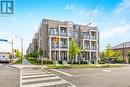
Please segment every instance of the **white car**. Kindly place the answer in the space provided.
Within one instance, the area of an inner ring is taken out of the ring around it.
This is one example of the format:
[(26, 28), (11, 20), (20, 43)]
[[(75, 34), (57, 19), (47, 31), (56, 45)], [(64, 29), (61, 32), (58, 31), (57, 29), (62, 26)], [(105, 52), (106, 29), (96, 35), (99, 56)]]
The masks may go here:
[(0, 57), (0, 63), (10, 63), (10, 59), (6, 57)]

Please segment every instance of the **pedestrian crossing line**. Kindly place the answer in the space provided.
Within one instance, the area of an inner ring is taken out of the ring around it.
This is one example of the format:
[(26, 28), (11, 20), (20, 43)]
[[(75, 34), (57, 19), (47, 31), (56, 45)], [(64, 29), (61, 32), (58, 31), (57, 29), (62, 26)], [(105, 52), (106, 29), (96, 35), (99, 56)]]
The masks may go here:
[(41, 74), (48, 74), (50, 73), (42, 72), (39, 73), (38, 71), (37, 73), (32, 72), (30, 73), (22, 73), (22, 75), (30, 75)]
[(24, 87), (41, 87), (42, 85), (42, 87), (55, 85), (64, 84), (68, 83), (68, 82), (64, 80), (60, 80), (60, 81), (46, 82), (40, 83), (29, 84), (21, 86)]
[(40, 81), (43, 80), (41, 81), (45, 80), (43, 81), (48, 80), (60, 79), (60, 77), (56, 76), (54, 77), (41, 78), (29, 79), (22, 80), (22, 83), (29, 82), (38, 81)]
[(20, 87), (54, 87), (52, 86), (57, 87), (76, 87), (76, 86), (60, 77), (55, 75), (56, 74), (53, 74), (45, 70), (43, 71), (39, 70), (35, 71), (37, 70), (27, 69), (26, 70), (22, 70), (21, 75), (21, 82), (22, 86)]
[(39, 75), (27, 76), (22, 76), (22, 79), (31, 78), (36, 77), (40, 77), (49, 76), (53, 76), (55, 74), (42, 74), (44, 75)]
[(46, 74), (48, 73), (35, 73), (31, 74), (24, 74), (21, 76), (28, 76), (31, 75), (29, 76), (33, 75), (37, 75)]

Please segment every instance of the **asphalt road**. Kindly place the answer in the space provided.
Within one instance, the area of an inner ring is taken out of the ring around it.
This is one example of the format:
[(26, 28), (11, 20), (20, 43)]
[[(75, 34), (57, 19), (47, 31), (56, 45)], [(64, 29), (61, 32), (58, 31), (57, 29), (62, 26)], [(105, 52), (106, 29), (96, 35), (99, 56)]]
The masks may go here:
[(20, 69), (8, 66), (10, 65), (8, 64), (0, 64), (0, 87), (20, 87)]
[(130, 87), (130, 66), (126, 67), (118, 68), (90, 68), (74, 69), (58, 69), (56, 70), (62, 71), (69, 74), (70, 75), (68, 75), (54, 71), (55, 70), (48, 69), (48, 71), (49, 71), (68, 81), (77, 86), (78, 87)]

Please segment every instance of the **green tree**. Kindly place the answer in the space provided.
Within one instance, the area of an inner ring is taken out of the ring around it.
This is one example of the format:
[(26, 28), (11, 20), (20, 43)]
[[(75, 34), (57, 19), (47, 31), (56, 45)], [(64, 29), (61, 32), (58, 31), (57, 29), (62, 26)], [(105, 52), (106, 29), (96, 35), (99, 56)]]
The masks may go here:
[(112, 55), (116, 58), (123, 56), (122, 55), (122, 51), (115, 51), (114, 55)]
[(72, 59), (72, 64), (74, 59), (74, 58), (76, 55), (77, 54), (81, 51), (80, 50), (75, 40), (72, 39), (70, 42), (69, 51), (69, 55)]
[(43, 56), (43, 51), (40, 47), (39, 52), (40, 57)]
[(114, 56), (115, 52), (113, 50), (111, 45), (109, 43), (106, 47), (105, 51), (104, 52), (104, 56), (108, 58), (110, 58)]
[(16, 57), (21, 58), (21, 53), (18, 49), (16, 50), (15, 48), (16, 56)]
[(128, 60), (130, 64), (130, 50), (128, 53)]
[(37, 50), (35, 50), (31, 53), (31, 57), (36, 58), (37, 58), (39, 54)]

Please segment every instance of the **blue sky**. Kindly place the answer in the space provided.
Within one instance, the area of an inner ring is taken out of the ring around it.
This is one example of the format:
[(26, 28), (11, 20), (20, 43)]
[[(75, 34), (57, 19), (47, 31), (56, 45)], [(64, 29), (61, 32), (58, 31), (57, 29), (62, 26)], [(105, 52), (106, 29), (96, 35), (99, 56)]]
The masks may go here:
[[(15, 12), (14, 16), (10, 17), (0, 17), (0, 38), (8, 39), (10, 42), (12, 37), (14, 38), (14, 48), (19, 49), (20, 49), (20, 41), (19, 39), (14, 37), (14, 35), (16, 35), (23, 38), (24, 40), (24, 45), (25, 51), (32, 39), (35, 32), (37, 32), (40, 23), (43, 18), (47, 18), (57, 20), (72, 21), (75, 23), (84, 24), (88, 24), (90, 21), (92, 24), (92, 26), (98, 26), (98, 27), (100, 31), (100, 50), (103, 50), (108, 43), (109, 43), (113, 46), (126, 41), (130, 41), (129, 39), (130, 35), (130, 8), (130, 0), (15, 0)], [(8, 51), (11, 49), (11, 45), (7, 43), (4, 42), (0, 42), (0, 51)], [(91, 18), (90, 16), (93, 11), (93, 15)], [(97, 4), (95, 11), (94, 9), (96, 4)]]

